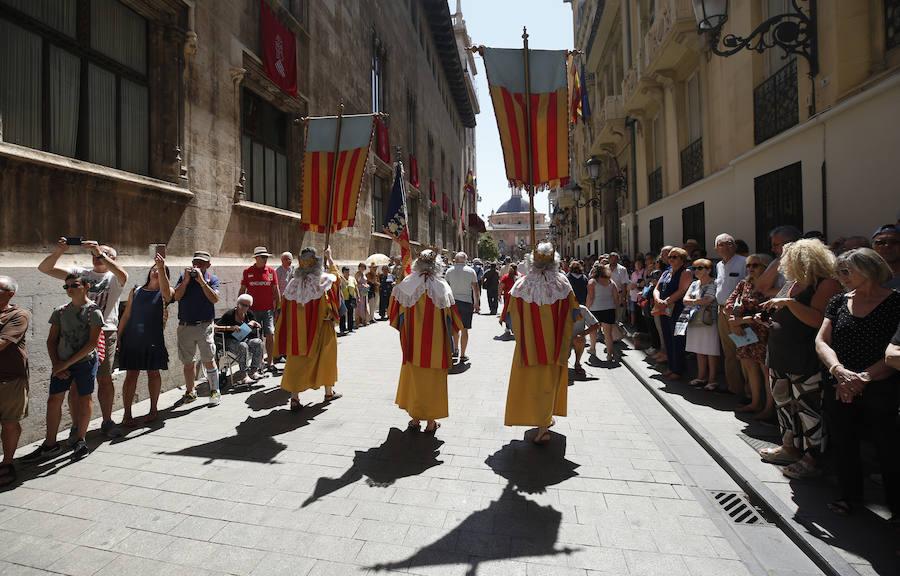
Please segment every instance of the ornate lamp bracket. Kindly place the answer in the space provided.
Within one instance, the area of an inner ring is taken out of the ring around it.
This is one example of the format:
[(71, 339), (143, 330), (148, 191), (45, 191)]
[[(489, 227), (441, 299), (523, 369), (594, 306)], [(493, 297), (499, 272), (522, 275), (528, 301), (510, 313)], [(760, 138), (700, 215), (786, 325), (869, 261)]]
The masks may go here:
[[(810, 68), (809, 76), (817, 76), (818, 70), (816, 0), (808, 0), (808, 9), (806, 13), (799, 7), (798, 0), (791, 0), (793, 12), (773, 16), (764, 21), (745, 37), (730, 33), (722, 35), (722, 29), (728, 15), (723, 15), (718, 25), (710, 29), (700, 28), (700, 33), (709, 32), (711, 49), (714, 54), (725, 57), (735, 54), (745, 48), (760, 53), (774, 47), (780, 47), (784, 52), (783, 60), (792, 55), (799, 55), (807, 60)], [(724, 48), (719, 47), (720, 40)]]

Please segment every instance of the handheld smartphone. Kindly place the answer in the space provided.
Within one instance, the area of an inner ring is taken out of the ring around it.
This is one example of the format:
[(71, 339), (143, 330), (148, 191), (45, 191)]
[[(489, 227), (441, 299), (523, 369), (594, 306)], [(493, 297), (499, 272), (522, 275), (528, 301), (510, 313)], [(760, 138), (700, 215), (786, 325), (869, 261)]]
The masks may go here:
[(155, 254), (165, 258), (166, 254), (166, 245), (164, 244), (156, 244), (155, 247)]
[(70, 246), (82, 245), (83, 241), (83, 237), (66, 237), (66, 244)]

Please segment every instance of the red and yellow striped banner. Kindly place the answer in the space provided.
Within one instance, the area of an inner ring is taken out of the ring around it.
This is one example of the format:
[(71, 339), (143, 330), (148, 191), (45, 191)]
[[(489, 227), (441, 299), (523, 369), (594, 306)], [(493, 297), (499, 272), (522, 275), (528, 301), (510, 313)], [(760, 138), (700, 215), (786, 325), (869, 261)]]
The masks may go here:
[[(491, 97), (499, 130), (507, 177), (510, 185), (519, 188), (531, 185), (538, 189), (565, 185), (569, 178), (568, 103), (568, 89), (566, 71), (566, 51), (529, 50), (529, 64), (530, 124), (531, 144), (529, 149), (526, 130), (526, 96), (524, 66), (524, 50), (485, 48), (483, 52)], [(531, 167), (531, 179), (528, 178), (529, 163)]]
[(323, 233), (328, 229), (328, 199), (331, 195), (333, 179), (332, 216), (330, 226), (331, 232), (354, 226), (361, 182), (372, 138), (375, 115), (342, 116), (340, 126), (341, 130), (337, 161), (335, 164), (335, 140), (338, 123), (336, 117), (308, 118), (306, 128), (306, 146), (303, 158), (303, 192), (301, 206), (301, 225), (304, 230)]
[(391, 325), (400, 332), (401, 347), (403, 351), (403, 362), (422, 368), (431, 368), (450, 369), (453, 343), (452, 335), (462, 329), (462, 322), (455, 305), (442, 309), (437, 308), (428, 295), (424, 294), (412, 309), (405, 307), (392, 297), (389, 316)]

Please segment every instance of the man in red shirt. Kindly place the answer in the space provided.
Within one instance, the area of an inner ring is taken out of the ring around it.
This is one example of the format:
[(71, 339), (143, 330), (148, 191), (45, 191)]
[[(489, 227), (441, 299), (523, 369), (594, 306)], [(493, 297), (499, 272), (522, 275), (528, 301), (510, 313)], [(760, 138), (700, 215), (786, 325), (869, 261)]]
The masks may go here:
[(261, 328), (261, 332), (264, 337), (267, 357), (267, 371), (278, 376), (278, 371), (273, 364), (274, 332), (274, 324), (275, 310), (279, 306), (281, 298), (275, 270), (267, 264), (267, 260), (271, 255), (265, 246), (259, 246), (254, 249), (255, 264), (244, 270), (239, 294), (249, 294), (253, 297), (252, 311)]
[[(502, 294), (504, 304), (503, 309), (505, 310), (509, 292), (515, 283), (519, 275), (517, 271), (517, 264), (510, 264), (508, 273), (503, 275), (499, 281), (501, 294)], [(506, 324), (506, 328), (504, 336), (511, 336), (512, 334), (510, 330), (507, 318), (501, 318), (501, 322)]]

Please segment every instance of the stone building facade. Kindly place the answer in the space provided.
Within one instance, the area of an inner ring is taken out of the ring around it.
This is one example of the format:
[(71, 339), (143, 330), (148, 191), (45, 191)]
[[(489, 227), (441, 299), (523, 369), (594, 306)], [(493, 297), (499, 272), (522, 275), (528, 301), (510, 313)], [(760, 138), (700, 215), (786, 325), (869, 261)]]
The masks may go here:
[[(584, 51), (585, 84), (592, 111), (589, 122), (573, 127), (573, 180), (579, 185), (583, 201), (594, 193), (583, 162), (593, 155), (603, 162), (602, 183), (616, 174), (616, 163), (627, 174), (627, 188), (600, 191), (598, 207), (576, 206), (574, 185), (556, 191), (554, 226), (571, 234), (576, 257), (616, 249), (627, 252), (653, 250), (694, 237), (711, 253), (715, 236), (724, 231), (746, 240), (752, 251), (768, 251), (768, 230), (779, 224), (792, 224), (805, 231), (818, 230), (830, 238), (870, 232), (896, 216), (900, 167), (895, 159), (900, 133), (900, 36), (895, 25), (898, 3), (892, 0), (861, 2), (818, 0), (814, 27), (818, 44), (817, 71), (804, 56), (788, 56), (777, 46), (761, 54), (745, 49), (725, 58), (712, 52), (709, 37), (699, 35), (691, 0), (623, 0), (619, 2), (572, 0), (576, 48)], [(748, 35), (765, 19), (792, 12), (794, 3), (784, 0), (735, 0), (728, 3), (728, 17), (721, 34)], [(798, 2), (804, 12), (810, 3)]]
[[(386, 111), (392, 156), (397, 145), (409, 175), (410, 154), (417, 158), (420, 188), (409, 186), (409, 219), (413, 243), (451, 250), (476, 242), (440, 203), (442, 193), (452, 197), (459, 212), (466, 173), (476, 173), (474, 127), (478, 106), (473, 87), (474, 62), (458, 46), (467, 37), (461, 12), (452, 15), (445, 0), (103, 0), (43, 2), (0, 0), (0, 273), (16, 277), (21, 287), (13, 302), (32, 310), (33, 324), (29, 336), (33, 399), (23, 443), (40, 434), (49, 375), (45, 347), (50, 310), (66, 300), (56, 281), (37, 272), (37, 266), (62, 235), (79, 235), (113, 245), (130, 275), (129, 284), (141, 284), (151, 261), (150, 244), (165, 243), (172, 274), (189, 264), (194, 249), (213, 253), (213, 270), (223, 281), (218, 313), (235, 304), (241, 270), (252, 263), (253, 246), (264, 245), (275, 254), (325, 242), (321, 235), (304, 233), (300, 226), (303, 115), (334, 115), (341, 100), (346, 114)], [(390, 238), (377, 231), (392, 188), (392, 168), (370, 152), (354, 228), (338, 231), (331, 240), (336, 261), (356, 263), (372, 252), (399, 253)], [(286, 93), (264, 73), (260, 19), (263, 4), (295, 36), (298, 97)], [(174, 321), (166, 330), (171, 360), (163, 388), (182, 385), (181, 370), (175, 352)], [(89, 254), (72, 249), (59, 263), (90, 266)], [(431, 203), (428, 184), (434, 180), (438, 203)], [(462, 215), (477, 211), (471, 203), (463, 206)]]

